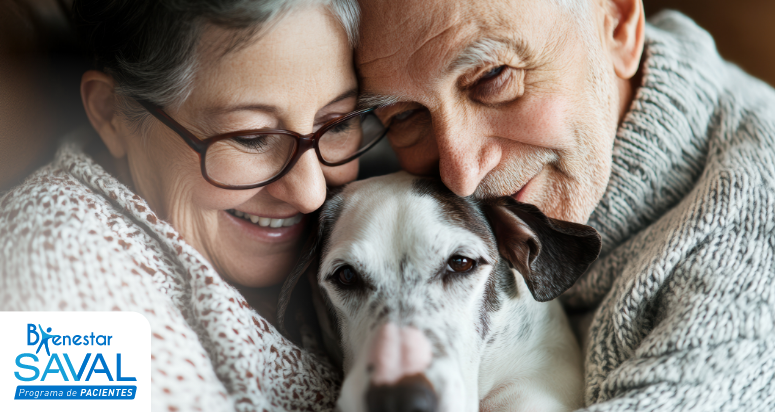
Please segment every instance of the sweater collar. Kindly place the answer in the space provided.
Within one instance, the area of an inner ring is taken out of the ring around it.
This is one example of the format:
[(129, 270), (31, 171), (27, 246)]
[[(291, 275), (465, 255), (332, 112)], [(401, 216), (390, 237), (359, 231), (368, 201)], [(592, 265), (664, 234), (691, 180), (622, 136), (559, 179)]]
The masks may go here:
[(657, 220), (687, 195), (701, 174), (707, 157), (710, 129), (718, 104), (724, 67), (710, 35), (685, 16), (675, 12), (660, 13), (647, 24), (644, 58), (642, 65), (643, 77), (641, 86), (636, 90), (633, 102), (618, 130), (613, 149), (612, 173), (605, 193), (587, 223), (597, 229), (603, 237), (602, 257), (633, 235)]

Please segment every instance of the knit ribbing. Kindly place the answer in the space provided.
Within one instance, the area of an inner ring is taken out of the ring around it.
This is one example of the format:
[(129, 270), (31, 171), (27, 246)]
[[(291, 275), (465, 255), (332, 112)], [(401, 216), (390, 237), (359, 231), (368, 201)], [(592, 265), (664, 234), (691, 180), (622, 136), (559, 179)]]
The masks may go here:
[(586, 355), (587, 403), (593, 411), (636, 410), (775, 411), (775, 315), (775, 166), (775, 93), (770, 87), (750, 77), (718, 57), (712, 38), (687, 18), (677, 13), (661, 13), (648, 24), (642, 83), (615, 139), (612, 177), (606, 192), (589, 221), (604, 237), (602, 256), (565, 297), (567, 305), (579, 308), (598, 306), (589, 334), (589, 347)]

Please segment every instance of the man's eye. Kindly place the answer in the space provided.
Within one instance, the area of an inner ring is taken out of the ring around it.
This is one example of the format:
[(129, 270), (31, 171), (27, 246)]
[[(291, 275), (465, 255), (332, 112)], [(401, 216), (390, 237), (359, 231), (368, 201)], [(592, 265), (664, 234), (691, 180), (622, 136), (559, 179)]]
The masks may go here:
[(495, 68), (494, 68), (483, 75), (480, 80), (487, 80), (496, 77), (501, 74), (506, 67), (507, 66), (503, 65)]
[(388, 123), (388, 138), (394, 149), (406, 149), (419, 143), (432, 134), (431, 121), (430, 113), (422, 106), (417, 108), (403, 111), (390, 117)]
[(401, 112), (397, 114), (393, 117), (394, 121), (403, 121), (411, 117), (417, 112), (417, 109), (411, 109), (413, 110), (408, 110)]
[(504, 65), (492, 69), (482, 75), (469, 90), (471, 97), (477, 102), (488, 105), (496, 105), (511, 102), (522, 96), (524, 92), (524, 82), (525, 70), (514, 68)]

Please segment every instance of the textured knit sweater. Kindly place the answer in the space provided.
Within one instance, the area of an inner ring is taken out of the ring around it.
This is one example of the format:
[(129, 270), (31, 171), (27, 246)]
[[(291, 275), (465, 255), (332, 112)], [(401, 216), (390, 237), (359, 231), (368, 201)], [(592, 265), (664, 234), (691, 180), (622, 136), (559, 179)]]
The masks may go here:
[[(106, 172), (82, 151), (83, 133), (66, 139), (52, 163), (32, 175), (21, 185), (0, 198), (0, 310), (53, 311), (136, 311), (148, 318), (152, 334), (152, 411), (332, 411), (340, 378), (327, 361), (291, 343), (253, 309), (238, 291), (224, 281), (203, 256), (182, 239), (176, 230), (152, 212), (146, 202)], [(301, 339), (310, 344), (312, 335), (306, 332)]]
[(589, 411), (775, 411), (775, 90), (719, 58), (712, 38), (687, 18), (677, 13), (664, 13), (651, 20), (647, 30), (642, 83), (617, 134), (614, 148), (613, 171), (607, 191), (589, 221), (602, 235), (604, 242), (601, 257), (567, 295), (567, 304), (579, 308), (597, 308), (590, 328), (586, 356), (586, 401)]
[[(775, 411), (775, 267), (775, 91), (721, 60), (709, 35), (683, 16), (674, 13), (657, 16), (647, 27), (642, 83), (616, 137), (611, 182), (590, 222), (604, 237), (601, 257), (565, 297), (571, 308), (595, 309), (586, 357), (588, 411)], [(73, 144), (64, 145), (54, 162), (0, 199), (0, 310), (135, 310), (148, 317), (153, 332), (153, 410), (330, 410), (336, 395), (337, 377), (325, 362), (292, 345), (254, 311), (171, 226), (157, 218), (144, 201), (114, 179)]]

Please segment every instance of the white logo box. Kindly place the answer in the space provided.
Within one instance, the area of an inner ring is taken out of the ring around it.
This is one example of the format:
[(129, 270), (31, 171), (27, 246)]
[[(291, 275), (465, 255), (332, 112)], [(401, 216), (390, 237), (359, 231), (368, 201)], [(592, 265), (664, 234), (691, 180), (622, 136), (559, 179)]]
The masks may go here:
[(81, 412), (98, 411), (122, 412), (127, 411), (150, 411), (151, 405), (151, 337), (150, 326), (146, 318), (136, 312), (0, 312), (0, 411), (77, 411)]

